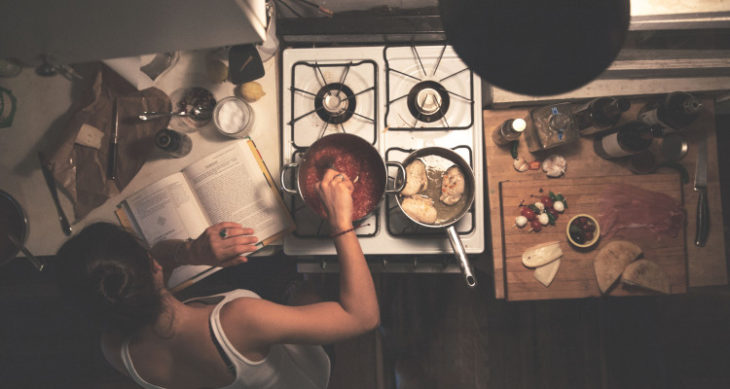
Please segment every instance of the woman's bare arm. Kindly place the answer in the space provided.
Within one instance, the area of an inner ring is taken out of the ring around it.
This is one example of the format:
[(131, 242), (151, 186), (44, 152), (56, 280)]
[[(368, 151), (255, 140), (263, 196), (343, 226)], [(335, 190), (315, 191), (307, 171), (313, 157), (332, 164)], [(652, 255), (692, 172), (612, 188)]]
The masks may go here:
[(339, 176), (336, 171), (330, 170), (325, 175), (319, 187), (321, 197), (328, 211), (328, 217), (332, 230), (340, 264), (340, 294), (338, 302), (326, 302), (293, 307), (276, 304), (268, 301), (255, 299), (243, 299), (235, 300), (224, 307), (224, 317), (230, 315), (231, 322), (239, 323), (243, 330), (252, 335), (246, 337), (247, 343), (242, 347), (263, 347), (276, 343), (329, 343), (357, 335), (375, 328), (379, 322), (379, 308), (372, 278), (357, 237), (352, 225), (352, 182), (346, 177)]
[[(241, 254), (255, 251), (258, 238), (252, 235), (254, 231), (250, 228), (244, 228), (240, 224), (231, 222), (222, 222), (209, 227), (195, 240), (166, 240), (158, 242), (150, 249), (150, 253), (163, 268), (165, 283), (173, 269), (182, 265), (206, 265), (227, 267), (246, 262), (247, 258)], [(226, 230), (225, 237), (220, 234), (222, 229)]]

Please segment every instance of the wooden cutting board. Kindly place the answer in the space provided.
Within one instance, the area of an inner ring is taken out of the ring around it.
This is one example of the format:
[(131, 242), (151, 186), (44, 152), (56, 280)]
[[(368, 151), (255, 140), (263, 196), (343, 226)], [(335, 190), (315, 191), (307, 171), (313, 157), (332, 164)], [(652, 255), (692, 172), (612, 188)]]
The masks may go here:
[[(500, 182), (500, 190), (502, 229), (502, 244), (504, 248), (504, 278), (506, 282), (506, 299), (511, 300), (535, 300), (600, 296), (592, 261), (600, 248), (611, 240), (624, 239), (634, 242), (642, 248), (645, 258), (657, 262), (669, 277), (672, 293), (686, 293), (687, 287), (685, 228), (674, 238), (664, 237), (660, 240), (647, 233), (642, 236), (618, 234), (608, 240), (601, 238), (596, 246), (590, 251), (578, 251), (567, 242), (566, 226), (572, 216), (583, 213), (598, 217), (602, 192), (613, 185), (622, 183), (665, 194), (682, 202), (682, 189), (679, 174), (655, 174), (645, 175), (548, 179)], [(564, 195), (569, 207), (559, 216), (555, 226), (547, 226), (537, 233), (518, 228), (513, 224), (520, 211), (519, 205), (523, 200), (526, 205), (538, 200), (530, 195), (539, 196), (542, 188), (544, 195), (550, 191)], [(546, 288), (533, 277), (533, 270), (522, 265), (521, 256), (526, 249), (536, 244), (558, 240), (564, 255), (558, 273), (550, 286)], [(611, 291), (610, 296), (652, 294), (636, 289), (629, 289), (618, 285)]]

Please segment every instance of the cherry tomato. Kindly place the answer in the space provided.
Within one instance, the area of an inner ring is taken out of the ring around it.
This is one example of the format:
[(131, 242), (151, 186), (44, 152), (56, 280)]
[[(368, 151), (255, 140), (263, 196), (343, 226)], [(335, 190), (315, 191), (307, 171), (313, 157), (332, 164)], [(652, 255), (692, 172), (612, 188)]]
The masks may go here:
[(531, 221), (530, 224), (532, 228), (535, 232), (539, 232), (541, 230), (542, 226), (540, 222), (536, 219), (535, 219)]
[(559, 215), (559, 212), (552, 208), (549, 208), (548, 211), (555, 219), (557, 219)]
[(542, 196), (540, 200), (546, 208), (547, 209), (551, 209), (553, 205), (553, 201), (551, 200), (549, 196)]
[(536, 219), (536, 215), (534, 211), (533, 211), (527, 207), (523, 207), (521, 211), (521, 215), (526, 217), (527, 219), (531, 221)]

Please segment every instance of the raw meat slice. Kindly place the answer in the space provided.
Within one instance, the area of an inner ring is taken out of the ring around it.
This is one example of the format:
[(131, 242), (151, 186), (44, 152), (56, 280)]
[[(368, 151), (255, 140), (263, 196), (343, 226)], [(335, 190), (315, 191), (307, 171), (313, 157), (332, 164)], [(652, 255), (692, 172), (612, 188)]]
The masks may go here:
[(426, 189), (427, 185), (427, 178), (425, 168), (425, 164), (420, 160), (415, 160), (406, 166), (406, 183), (400, 194), (403, 196), (412, 196)]
[(440, 200), (447, 205), (452, 205), (457, 203), (461, 198), (465, 189), (465, 181), (464, 176), (461, 170), (458, 166), (451, 166), (444, 174), (442, 178), (442, 184)]
[(427, 224), (434, 224), (437, 219), (437, 211), (433, 204), (433, 200), (424, 196), (410, 196), (403, 199), (402, 204), (402, 208), (409, 216), (418, 221)]
[(652, 232), (657, 238), (668, 237), (676, 237), (682, 230), (684, 223), (684, 209), (679, 201), (663, 193), (651, 191), (625, 184), (618, 184), (605, 191), (602, 195), (601, 204), (601, 210), (599, 217), (603, 238), (608, 239), (620, 232), (632, 234), (642, 229)]

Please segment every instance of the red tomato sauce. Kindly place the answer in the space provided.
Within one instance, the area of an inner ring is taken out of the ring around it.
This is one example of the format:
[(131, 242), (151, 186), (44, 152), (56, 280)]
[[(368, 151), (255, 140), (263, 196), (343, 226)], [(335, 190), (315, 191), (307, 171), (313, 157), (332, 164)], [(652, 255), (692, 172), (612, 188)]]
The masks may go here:
[(352, 147), (327, 145), (306, 157), (313, 162), (303, 164), (299, 173), (303, 180), (302, 185), (303, 197), (311, 208), (323, 218), (327, 217), (326, 210), (320, 199), (316, 186), (330, 167), (335, 170), (346, 175), (353, 183), (354, 189), (352, 194), (353, 200), (353, 220), (357, 220), (362, 218), (374, 209), (381, 197), (384, 184), (384, 175), (380, 161), (374, 159), (371, 150), (362, 150)]

